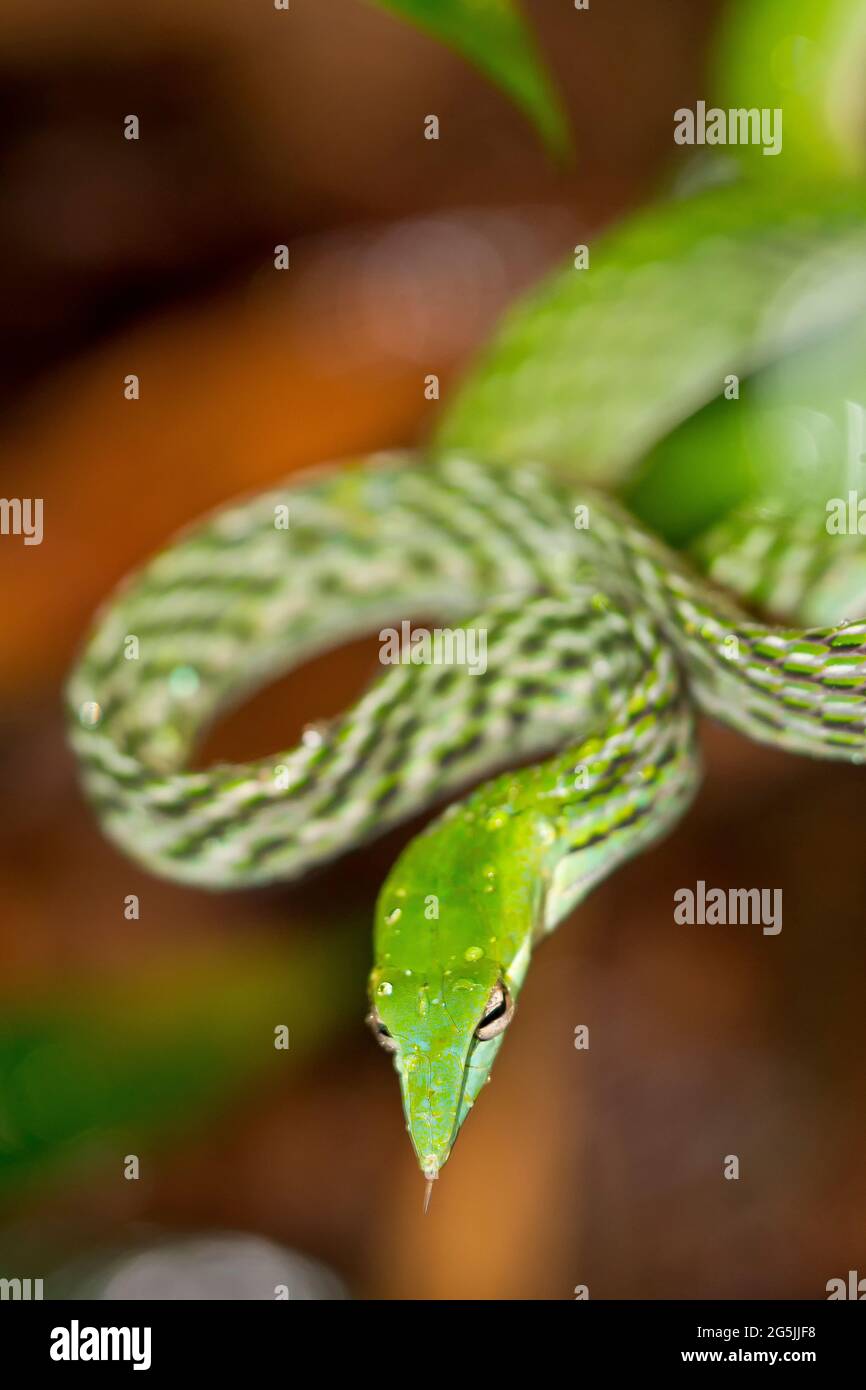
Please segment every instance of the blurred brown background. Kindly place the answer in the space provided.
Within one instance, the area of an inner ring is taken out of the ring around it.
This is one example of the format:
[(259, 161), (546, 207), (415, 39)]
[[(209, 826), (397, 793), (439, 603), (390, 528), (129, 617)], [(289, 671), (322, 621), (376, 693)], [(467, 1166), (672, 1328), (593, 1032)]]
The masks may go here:
[[(540, 951), (492, 1086), (461, 1139), (426, 1220), (393, 1075), (362, 1027), (369, 924), (376, 891), (407, 830), (298, 887), (216, 898), (149, 879), (109, 847), (79, 796), (59, 717), (59, 688), (95, 607), (128, 569), (206, 507), (315, 461), (422, 440), (440, 407), (423, 399), (424, 374), (439, 372), (446, 390), (506, 304), (576, 243), (647, 196), (668, 174), (671, 110), (696, 100), (717, 5), (675, 0), (660, 6), (616, 0), (579, 14), (555, 0), (526, 5), (565, 98), (578, 150), (573, 168), (554, 169), (519, 114), (456, 56), (359, 0), (293, 0), (288, 15), (245, 0), (154, 0), (130, 10), (104, 0), (8, 0), (0, 17), (2, 175), (8, 196), (0, 223), (0, 295), (11, 354), (3, 385), (3, 495), (45, 498), (44, 544), (0, 541), (4, 830), (0, 850), (2, 995), (7, 1027), (27, 1033), (28, 1013), (135, 996), (146, 1018), (165, 981), (206, 1032), (220, 1033), (222, 1011), (202, 980), (314, 969), (316, 1016), (255, 1015), (264, 1058), (276, 1021), (292, 1027), (291, 1052), (251, 1068), (195, 1122), (163, 1137), (145, 1127), (57, 1142), (44, 1169), (21, 1165), (3, 1189), (1, 1245), (35, 1273), (99, 1248), (161, 1233), (233, 1229), (259, 1233), (329, 1264), (356, 1296), (568, 1298), (579, 1283), (595, 1297), (814, 1297), (865, 1257), (862, 989), (866, 896), (859, 831), (863, 773), (793, 761), (707, 728), (708, 780), (693, 814), (663, 847), (620, 872)], [(363, 642), (286, 679), (213, 734), (206, 756), (251, 756), (286, 745), (306, 721), (338, 711), (372, 673), (373, 645)], [(672, 892), (701, 878), (716, 886), (765, 884), (784, 889), (784, 931), (774, 939), (753, 928), (676, 927)], [(50, 1134), (28, 1132), (11, 1102), (0, 1110), (0, 1157)], [(28, 1056), (13, 1045), (6, 1095), (19, 1097)], [(422, 140), (423, 117), (433, 111), (442, 121), (438, 144)], [(134, 111), (142, 123), (137, 144), (122, 139), (122, 117)], [(273, 245), (291, 245), (292, 271), (273, 271)], [(122, 1179), (124, 1153), (142, 1155), (141, 1180)], [(724, 1155), (740, 1155), (740, 1182), (722, 1180)], [(123, 897), (141, 894), (141, 921), (123, 919)], [(123, 378), (140, 375), (141, 400), (124, 401)], [(590, 1052), (574, 1051), (574, 1027), (590, 1025)], [(118, 1034), (139, 1016), (118, 1004)]]

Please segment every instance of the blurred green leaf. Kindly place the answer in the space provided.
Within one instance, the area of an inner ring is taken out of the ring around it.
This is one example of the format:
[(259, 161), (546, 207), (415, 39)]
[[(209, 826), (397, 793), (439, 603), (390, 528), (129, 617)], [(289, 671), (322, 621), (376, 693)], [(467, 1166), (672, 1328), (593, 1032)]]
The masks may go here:
[(512, 0), (370, 0), (379, 6), (404, 17), (443, 41), (472, 62), (504, 90), (527, 115), (550, 148), (560, 157), (568, 151), (570, 142), (563, 111), (551, 85), (532, 35)]
[(761, 146), (745, 144), (727, 150), (762, 176), (816, 174), (861, 174), (866, 168), (866, 84), (862, 78), (866, 61), (866, 0), (735, 0), (724, 13), (715, 43), (711, 89), (713, 102), (727, 108), (782, 109), (782, 150), (777, 157), (764, 157)]
[[(6, 1001), (0, 1021), (0, 1199), (35, 1179), (55, 1172), (107, 1162), (120, 1167), (124, 1153), (149, 1151), (154, 1141), (181, 1134), (269, 1078), (285, 1076), (336, 1035), (342, 1025), (362, 1018), (369, 943), (366, 931), (355, 921), (349, 929), (296, 938), (277, 951), (272, 944), (208, 951), (207, 956), (172, 960), (172, 965), (97, 987), (86, 981), (66, 981), (35, 999)], [(289, 1050), (274, 1049), (274, 1029), (283, 1023), (289, 1030)]]
[[(566, 267), (514, 307), (445, 412), (434, 442), (437, 449), (468, 450), (504, 465), (539, 459), (565, 475), (612, 488), (622, 487), (651, 449), (704, 405), (721, 395), (727, 374), (747, 377), (782, 355), (866, 312), (866, 190), (852, 183), (774, 183), (772, 191), (754, 182), (746, 182), (658, 205), (641, 212), (594, 243), (588, 268)], [(691, 469), (700, 476), (700, 452)]]

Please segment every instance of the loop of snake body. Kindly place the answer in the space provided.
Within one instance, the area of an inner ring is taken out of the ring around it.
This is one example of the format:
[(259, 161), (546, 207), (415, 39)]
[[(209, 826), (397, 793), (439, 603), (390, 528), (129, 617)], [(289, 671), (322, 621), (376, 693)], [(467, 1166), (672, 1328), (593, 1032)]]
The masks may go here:
[[(670, 830), (691, 800), (699, 775), (694, 716), (701, 710), (755, 739), (799, 753), (859, 762), (866, 756), (866, 624), (854, 619), (807, 630), (758, 622), (611, 500), (536, 463), (506, 467), (454, 450), (430, 456), (386, 455), (322, 470), (221, 510), (181, 536), (121, 588), (102, 613), (67, 686), (71, 734), (88, 796), (109, 836), (150, 871), (212, 890), (293, 878), (480, 781), (479, 788), (448, 806), (398, 857), (377, 902), (369, 1020), (399, 1075), (407, 1127), (422, 1171), (431, 1182), (444, 1164), (506, 1033), (536, 945), (613, 869)], [(388, 666), (352, 708), (328, 725), (309, 731), (298, 747), (252, 763), (185, 771), (197, 738), (217, 713), (275, 675), (328, 647), (401, 618), (430, 613), (484, 633), (487, 667), (411, 663)], [(861, 546), (832, 548), (814, 534), (782, 586), (792, 613), (807, 593), (832, 580), (836, 591), (859, 595)], [(702, 543), (701, 564), (713, 572), (731, 551), (754, 556), (770, 520), (745, 513)]]

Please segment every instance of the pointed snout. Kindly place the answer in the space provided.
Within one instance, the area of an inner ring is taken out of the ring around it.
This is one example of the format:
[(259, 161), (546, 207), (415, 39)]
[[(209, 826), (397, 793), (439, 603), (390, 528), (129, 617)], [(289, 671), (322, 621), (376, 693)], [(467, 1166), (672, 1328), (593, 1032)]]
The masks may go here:
[(407, 1126), (421, 1170), (428, 1180), (435, 1180), (449, 1156), (460, 1124), (465, 1075), (463, 1058), (455, 1049), (434, 1057), (418, 1048), (403, 1057), (401, 1082)]

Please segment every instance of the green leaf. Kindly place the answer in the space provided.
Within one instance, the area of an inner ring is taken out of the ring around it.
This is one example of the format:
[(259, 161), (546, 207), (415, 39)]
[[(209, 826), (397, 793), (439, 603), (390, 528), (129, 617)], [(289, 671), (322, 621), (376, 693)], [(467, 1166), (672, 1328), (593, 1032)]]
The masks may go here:
[(550, 148), (560, 157), (569, 151), (570, 141), (563, 111), (550, 83), (533, 37), (512, 0), (370, 0), (380, 6), (408, 19), (447, 44), (472, 62), (504, 90), (527, 115)]
[(505, 465), (540, 460), (572, 477), (611, 488), (623, 487), (643, 458), (675, 428), (722, 393), (727, 374), (747, 377), (769, 363), (866, 312), (866, 189), (846, 182), (828, 186), (803, 182), (774, 184), (772, 192), (754, 184), (710, 190), (694, 198), (655, 206), (635, 216), (594, 243), (588, 268), (566, 267), (515, 306), (447, 408), (433, 443), (438, 450), (466, 450)]
[(774, 175), (833, 174), (860, 175), (866, 171), (866, 137), (863, 70), (866, 59), (866, 0), (735, 0), (724, 13), (714, 44), (711, 68), (711, 94), (721, 107), (783, 110), (782, 152), (778, 158), (765, 158), (761, 145), (747, 144), (727, 149), (764, 178)]

